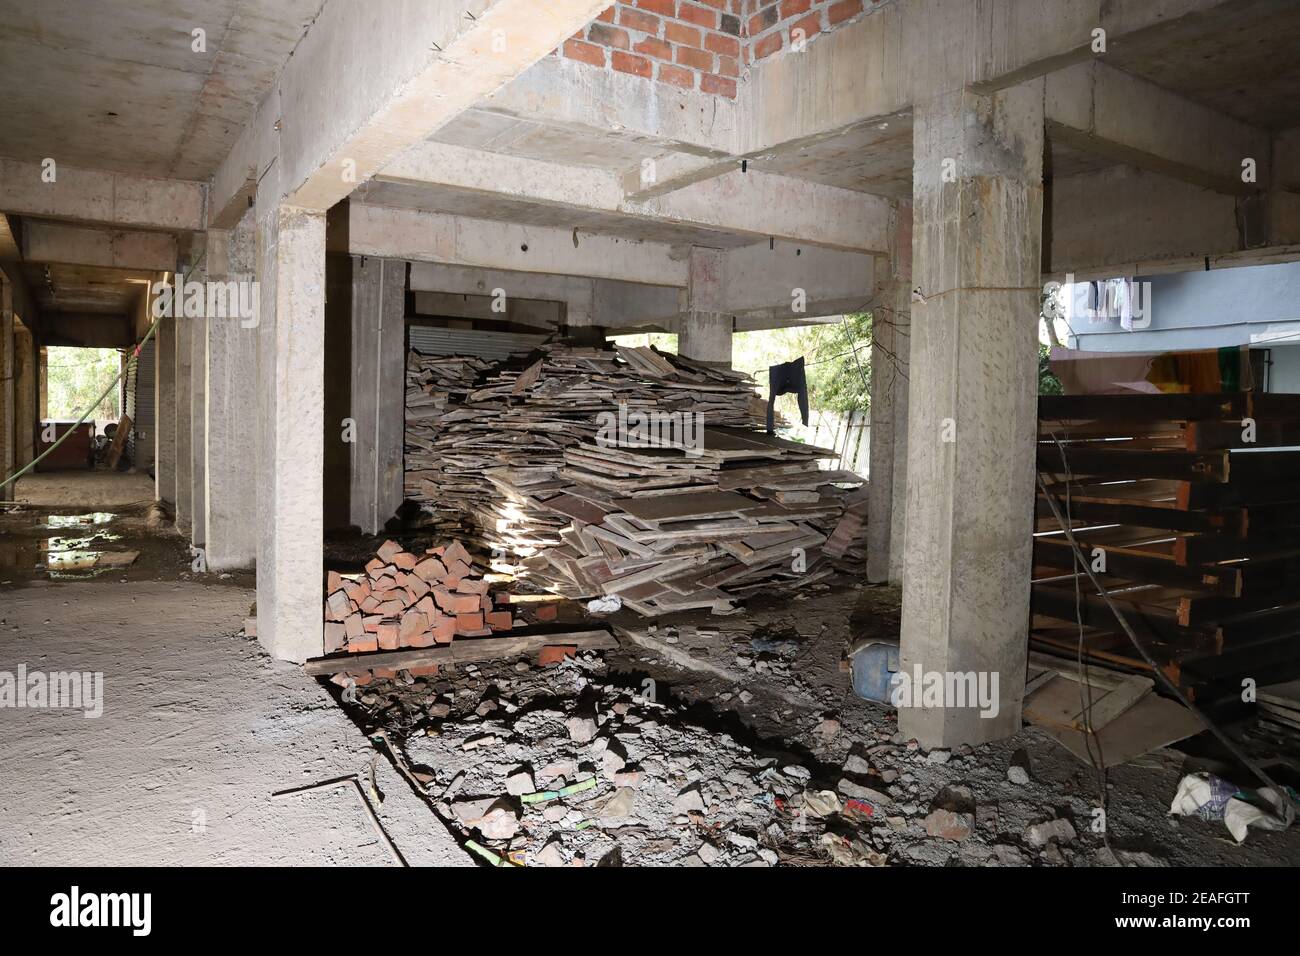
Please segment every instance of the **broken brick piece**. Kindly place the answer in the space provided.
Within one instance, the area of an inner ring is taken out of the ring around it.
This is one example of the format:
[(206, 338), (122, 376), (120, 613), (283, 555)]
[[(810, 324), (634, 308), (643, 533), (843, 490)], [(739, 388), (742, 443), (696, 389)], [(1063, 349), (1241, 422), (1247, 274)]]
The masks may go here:
[(454, 541), (441, 552), (445, 563), (460, 562), (464, 563), (467, 567), (472, 563), (472, 559), (469, 553), (459, 541)]
[(482, 611), (476, 611), (472, 613), (460, 613), (456, 615), (456, 632), (463, 635), (471, 631), (481, 631), (484, 627), (484, 617)]
[(538, 656), (538, 666), (546, 666), (557, 664), (567, 657), (575, 657), (577, 653), (577, 645), (547, 645), (540, 649)]
[(385, 563), (389, 563), (397, 555), (403, 552), (403, 548), (398, 544), (391, 540), (386, 540), (376, 552), (377, 558)]
[(429, 622), (424, 613), (418, 610), (408, 610), (402, 616), (399, 631), (399, 644), (410, 646), (413, 639), (427, 631), (429, 627)]
[(513, 621), (512, 614), (508, 611), (493, 611), (485, 614), (484, 618), (487, 626), (495, 631), (505, 631), (511, 629)]
[(326, 592), (330, 594), (344, 588), (344, 583), (342, 577), (338, 572), (332, 570), (327, 572)]
[(436, 644), (449, 644), (453, 641), (456, 631), (457, 620), (455, 616), (441, 615), (435, 620), (432, 631)]
[(341, 622), (326, 622), (324, 628), (324, 654), (332, 654), (342, 650), (347, 642), (347, 633), (345, 624)]
[(419, 559), (414, 555), (403, 551), (391, 557), (391, 561), (398, 569), (405, 570), (411, 570), (419, 563)]
[(362, 634), (364, 635), (355, 639), (350, 637), (345, 650), (350, 653), (363, 653), (377, 651), (379, 648), (378, 642), (375, 635), (369, 634)]
[(349, 642), (362, 637), (365, 633), (363, 621), (363, 616), (359, 613), (355, 612), (348, 615), (343, 622), (345, 626), (345, 633)]
[(345, 591), (340, 588), (329, 594), (326, 603), (326, 620), (342, 622), (353, 610), (351, 600)]
[(552, 621), (557, 619), (558, 613), (558, 608), (553, 604), (541, 604), (535, 608), (535, 616), (538, 621)]
[(412, 570), (414, 574), (429, 583), (439, 583), (446, 575), (446, 569), (444, 564), (435, 557), (428, 557), (416, 564)]
[(390, 621), (384, 621), (379, 625), (376, 635), (378, 648), (385, 650), (397, 650), (400, 645), (400, 624)]

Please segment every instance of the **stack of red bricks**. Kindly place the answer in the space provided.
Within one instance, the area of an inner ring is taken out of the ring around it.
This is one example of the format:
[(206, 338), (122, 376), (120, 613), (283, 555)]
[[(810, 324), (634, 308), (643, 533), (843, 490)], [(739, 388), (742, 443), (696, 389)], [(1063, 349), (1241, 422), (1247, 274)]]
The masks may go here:
[(325, 608), (325, 654), (341, 652), (357, 653), (404, 648), (422, 648), (451, 643), (455, 637), (482, 637), (513, 628), (514, 618), (510, 609), (497, 609), (487, 581), (473, 573), (471, 556), (458, 541), (414, 555), (392, 541), (386, 541), (359, 576), (329, 572)]

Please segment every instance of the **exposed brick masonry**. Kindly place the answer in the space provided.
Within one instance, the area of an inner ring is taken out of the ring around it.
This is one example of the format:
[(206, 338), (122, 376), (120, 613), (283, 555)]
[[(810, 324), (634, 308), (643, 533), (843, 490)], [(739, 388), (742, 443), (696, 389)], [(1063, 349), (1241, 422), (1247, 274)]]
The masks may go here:
[(784, 50), (798, 50), (801, 44), (854, 18), (881, 0), (627, 0), (610, 5), (590, 26), (566, 41), (557, 53), (571, 59), (687, 89), (735, 99), (738, 79), (744, 66)]

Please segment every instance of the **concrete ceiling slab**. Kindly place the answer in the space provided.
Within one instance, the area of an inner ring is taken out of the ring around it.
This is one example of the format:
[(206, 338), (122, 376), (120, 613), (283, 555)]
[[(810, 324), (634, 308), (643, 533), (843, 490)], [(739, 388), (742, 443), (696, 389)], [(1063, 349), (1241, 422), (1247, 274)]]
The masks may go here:
[[(197, 180), (211, 175), (325, 0), (95, 0), (0, 0), (0, 90), (0, 154), (32, 162), (51, 157), (68, 165), (153, 176)], [(192, 30), (205, 29), (206, 50), (194, 51)]]
[(116, 314), (130, 314), (146, 288), (145, 283), (153, 281), (153, 273), (141, 271), (57, 264), (25, 263), (23, 269), (27, 285), (42, 312), (74, 312)]
[(664, 146), (599, 132), (547, 125), (481, 109), (470, 109), (438, 131), (431, 139), (438, 142), (571, 165), (609, 169), (625, 169), (638, 165), (643, 159), (657, 156), (664, 152)]
[(785, 147), (770, 155), (756, 158), (750, 163), (755, 169), (841, 188), (899, 199), (910, 198), (912, 190), (912, 119), (909, 111), (851, 128), (835, 135)]
[(393, 182), (371, 182), (358, 188), (352, 197), (357, 201), (372, 205), (424, 210), (478, 219), (499, 220), (519, 225), (571, 229), (639, 241), (697, 244), (718, 248), (734, 248), (754, 244), (754, 237), (661, 221), (654, 221), (609, 213), (582, 211), (506, 197), (499, 194)]
[(1240, 0), (1230, 6), (1230, 17), (1219, 14), (1183, 17), (1176, 26), (1130, 43), (1117, 42), (1104, 58), (1111, 65), (1248, 123), (1273, 130), (1300, 125), (1300, 4), (1292, 0)]

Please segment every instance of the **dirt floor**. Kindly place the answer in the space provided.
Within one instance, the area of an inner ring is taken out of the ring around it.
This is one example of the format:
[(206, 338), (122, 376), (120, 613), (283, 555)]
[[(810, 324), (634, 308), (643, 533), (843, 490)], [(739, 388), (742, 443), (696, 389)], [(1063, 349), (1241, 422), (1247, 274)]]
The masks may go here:
[[(0, 667), (104, 672), (105, 716), (92, 722), (71, 711), (0, 710), (0, 753), (13, 797), (0, 808), (0, 860), (7, 862), (386, 862), (356, 795), (336, 790), (272, 801), (274, 791), (353, 773), (376, 773), (384, 823), (411, 862), (470, 862), (469, 842), (525, 865), (1267, 865), (1300, 863), (1300, 832), (1253, 832), (1238, 846), (1220, 823), (1167, 814), (1182, 774), (1205, 769), (1252, 786), (1203, 736), (1109, 771), (1105, 836), (1097, 829), (1098, 775), (1035, 727), (995, 745), (929, 753), (899, 735), (893, 710), (855, 697), (841, 661), (855, 642), (897, 634), (899, 593), (845, 580), (800, 597), (755, 600), (744, 613), (721, 618), (693, 612), (649, 622), (627, 611), (596, 619), (566, 602), (561, 618), (585, 626), (607, 619), (620, 633), (620, 646), (549, 665), (518, 659), (343, 689), (271, 660), (239, 632), (253, 598), (251, 576), (196, 573), (185, 542), (146, 503), (90, 512), (71, 507), (23, 507), (0, 515)], [(1236, 728), (1253, 752), (1295, 785), (1296, 745), (1249, 728)], [(50, 556), (66, 551), (138, 550), (134, 564), (108, 569), (51, 567)], [(343, 570), (360, 565), (380, 541), (352, 535), (330, 539), (326, 564)], [(194, 809), (204, 810), (206, 835), (190, 830)]]

